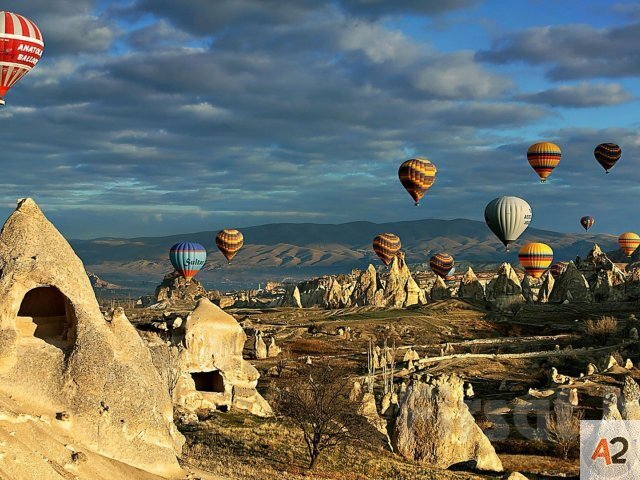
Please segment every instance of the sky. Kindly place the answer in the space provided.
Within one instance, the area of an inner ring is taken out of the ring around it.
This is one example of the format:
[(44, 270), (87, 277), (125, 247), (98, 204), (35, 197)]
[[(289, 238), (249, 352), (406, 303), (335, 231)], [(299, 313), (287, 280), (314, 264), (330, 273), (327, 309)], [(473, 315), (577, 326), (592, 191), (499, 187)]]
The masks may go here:
[[(6, 95), (7, 105), (0, 111), (1, 135), (0, 218), (10, 215), (17, 198), (32, 196), (66, 236), (74, 238), (154, 236), (282, 222), (339, 223), (360, 220), (384, 222), (429, 218), (482, 220), (485, 204), (499, 195), (518, 195), (532, 204), (534, 227), (568, 232), (580, 230), (579, 217), (592, 214), (597, 221), (591, 232), (619, 233), (640, 228), (637, 208), (640, 197), (639, 77), (640, 3), (578, 0), (435, 0), (188, 0), (55, 0), (6, 0), (2, 8), (30, 17), (42, 31), (46, 45), (40, 63)], [(438, 168), (437, 180), (417, 208), (397, 180), (398, 165), (414, 155), (429, 158)], [(525, 158), (528, 145), (549, 140), (561, 146), (564, 156), (546, 184), (541, 184)], [(620, 144), (623, 157), (608, 176), (593, 158), (593, 148), (604, 141)]]

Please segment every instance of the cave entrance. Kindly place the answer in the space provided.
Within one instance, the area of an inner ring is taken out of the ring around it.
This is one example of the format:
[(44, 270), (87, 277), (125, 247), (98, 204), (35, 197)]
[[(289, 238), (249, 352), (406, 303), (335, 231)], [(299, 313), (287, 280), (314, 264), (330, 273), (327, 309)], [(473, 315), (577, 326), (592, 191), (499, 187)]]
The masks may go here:
[(17, 325), (23, 334), (32, 335), (60, 348), (71, 346), (74, 342), (77, 322), (74, 309), (68, 298), (58, 289), (52, 286), (38, 287), (27, 292), (20, 306)]
[(192, 372), (191, 376), (194, 381), (196, 390), (203, 392), (211, 392), (224, 393), (225, 390), (223, 377), (218, 370), (207, 372)]

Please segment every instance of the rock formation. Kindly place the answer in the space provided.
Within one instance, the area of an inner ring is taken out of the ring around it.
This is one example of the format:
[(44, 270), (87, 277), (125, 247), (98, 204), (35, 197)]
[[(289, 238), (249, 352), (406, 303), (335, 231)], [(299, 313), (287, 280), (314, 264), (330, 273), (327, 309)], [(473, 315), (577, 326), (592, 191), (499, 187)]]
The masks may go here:
[(474, 460), (478, 469), (499, 472), (503, 470), (502, 464), (490, 442), (475, 422), (464, 401), (463, 382), (458, 376), (443, 376), (429, 379), (429, 383), (413, 382), (408, 388), (401, 402), (393, 433), (393, 444), (396, 451), (405, 458), (443, 468), (447, 468), (453, 464)]
[(361, 273), (351, 295), (351, 306), (365, 306), (369, 305), (374, 306), (383, 306), (384, 300), (381, 292), (378, 294), (378, 286), (380, 283), (375, 267), (370, 264), (367, 269)]
[(534, 303), (538, 301), (539, 291), (541, 287), (542, 283), (542, 279), (536, 279), (526, 274), (521, 284), (523, 296), (526, 302), (530, 303)]
[(550, 272), (546, 272), (541, 278), (542, 282), (538, 291), (538, 296), (537, 301), (540, 303), (547, 303), (554, 287), (555, 281), (553, 277)]
[(590, 287), (586, 279), (577, 268), (573, 262), (570, 261), (563, 273), (557, 278), (550, 296), (549, 297), (549, 303), (562, 303), (567, 302), (572, 303), (579, 302), (592, 302), (592, 296)]
[(278, 306), (291, 307), (302, 308), (300, 292), (297, 286), (288, 286)]
[(638, 329), (634, 327), (630, 329), (629, 334), (629, 338), (632, 340), (638, 340), (639, 338)]
[(243, 359), (242, 354), (246, 336), (242, 328), (234, 318), (206, 299), (200, 299), (195, 309), (190, 314), (183, 327), (174, 333), (173, 341), (182, 347), (180, 354), (180, 374), (175, 388), (174, 399), (179, 406), (191, 411), (204, 408), (224, 410), (233, 407), (245, 410), (259, 416), (268, 416), (272, 414), (271, 408), (256, 390), (259, 373), (251, 364)]
[(282, 350), (276, 343), (275, 337), (272, 336), (270, 340), (270, 344), (269, 344), (267, 353), (267, 357), (272, 358), (276, 357), (280, 354)]
[(446, 284), (443, 279), (439, 276), (437, 276), (434, 284), (431, 289), (430, 293), (430, 297), (432, 301), (437, 301), (451, 298), (451, 294)]
[(459, 297), (464, 299), (479, 300), (484, 300), (485, 296), (484, 288), (471, 267), (469, 266), (467, 270), (461, 279), (458, 294)]
[[(150, 353), (122, 311), (118, 310), (107, 322), (101, 312), (83, 265), (64, 238), (47, 219), (33, 200), (24, 198), (6, 222), (0, 235), (0, 400), (3, 419), (17, 416), (41, 420), (16, 423), (14, 434), (26, 436), (19, 447), (11, 453), (13, 460), (2, 464), (2, 473), (10, 478), (59, 478), (54, 465), (44, 463), (43, 445), (50, 445), (52, 458), (59, 454), (63, 444), (72, 445), (92, 460), (108, 457), (168, 478), (181, 473), (175, 456), (181, 449), (183, 438), (174, 428), (172, 406), (168, 392), (152, 362)], [(63, 435), (66, 439), (55, 452), (55, 435)], [(19, 436), (3, 435), (3, 444), (20, 440)], [(37, 457), (40, 470), (31, 469), (28, 458)], [(40, 443), (31, 443), (29, 437), (41, 435)]]
[(621, 414), (617, 406), (617, 395), (614, 393), (607, 393), (603, 398), (603, 413), (602, 420), (622, 420)]
[(622, 410), (621, 415), (624, 420), (640, 420), (640, 387), (631, 376), (626, 375), (624, 385), (622, 391), (622, 399), (621, 397)]
[(254, 339), (254, 350), (255, 358), (260, 360), (268, 358), (268, 350), (265, 342), (260, 331), (256, 331)]
[(632, 301), (636, 301), (640, 300), (640, 268), (637, 267), (631, 268), (627, 265), (627, 272), (629, 272), (626, 283), (625, 292), (628, 300)]
[(424, 294), (418, 286), (412, 276), (405, 262), (405, 258), (404, 253), (400, 252), (392, 261), (389, 268), (389, 273), (386, 282), (384, 290), (385, 305), (389, 307), (407, 307), (413, 305), (426, 303), (426, 299)]
[(157, 286), (154, 294), (156, 302), (170, 304), (189, 304), (191, 307), (198, 299), (207, 297), (207, 292), (197, 280), (193, 278), (188, 282), (177, 271), (172, 271), (164, 276), (162, 283)]
[(524, 302), (521, 284), (513, 267), (508, 263), (503, 263), (495, 275), (488, 284), (486, 291), (486, 299), (491, 302), (496, 309), (502, 311), (507, 311)]

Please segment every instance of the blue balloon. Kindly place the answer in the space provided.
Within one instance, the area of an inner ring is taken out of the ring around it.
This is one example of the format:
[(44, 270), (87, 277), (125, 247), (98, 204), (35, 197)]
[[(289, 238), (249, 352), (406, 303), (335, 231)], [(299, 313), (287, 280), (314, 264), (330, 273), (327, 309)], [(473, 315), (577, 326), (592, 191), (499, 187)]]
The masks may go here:
[(206, 259), (206, 250), (201, 244), (190, 242), (179, 242), (172, 246), (169, 253), (170, 260), (176, 271), (179, 273), (188, 281), (195, 276), (200, 269), (204, 266)]

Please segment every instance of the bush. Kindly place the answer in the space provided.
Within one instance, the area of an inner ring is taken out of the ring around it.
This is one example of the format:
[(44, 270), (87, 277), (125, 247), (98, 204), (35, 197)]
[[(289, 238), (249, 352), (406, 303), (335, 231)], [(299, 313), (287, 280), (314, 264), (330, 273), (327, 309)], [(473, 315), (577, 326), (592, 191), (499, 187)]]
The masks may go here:
[(585, 321), (585, 333), (595, 341), (605, 345), (611, 337), (615, 336), (617, 329), (617, 318), (610, 316), (603, 316), (596, 320), (589, 320)]
[(556, 401), (553, 411), (547, 414), (546, 419), (546, 425), (548, 438), (559, 450), (563, 458), (567, 459), (570, 452), (579, 447), (580, 429), (580, 422), (583, 416), (583, 412), (574, 408), (573, 406), (567, 403)]

